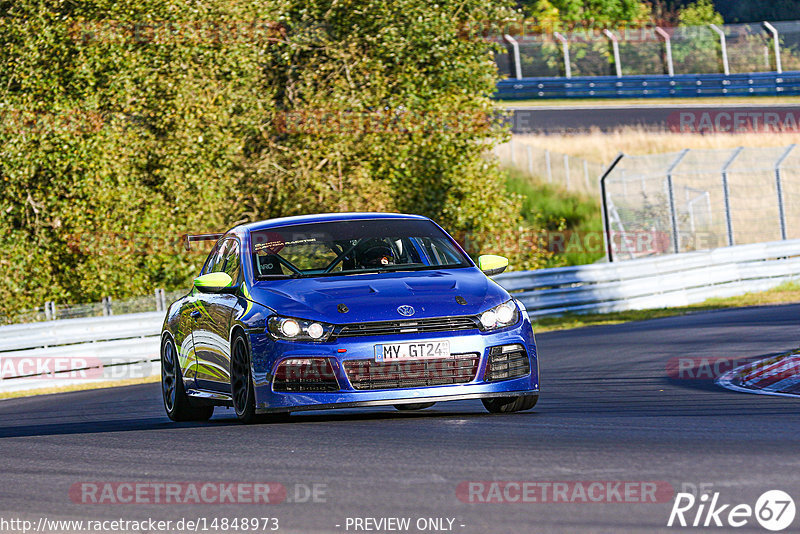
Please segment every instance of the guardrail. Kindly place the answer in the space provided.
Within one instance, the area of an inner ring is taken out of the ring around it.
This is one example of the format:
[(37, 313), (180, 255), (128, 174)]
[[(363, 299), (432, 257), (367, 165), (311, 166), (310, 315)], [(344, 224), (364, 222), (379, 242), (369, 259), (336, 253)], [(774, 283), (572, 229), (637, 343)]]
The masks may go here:
[[(525, 304), (531, 317), (572, 313), (588, 313), (687, 305), (714, 297), (731, 296), (770, 288), (786, 281), (800, 279), (800, 239), (721, 248), (715, 250), (617, 262), (502, 274), (494, 279)], [(0, 327), (0, 392), (154, 375), (159, 372), (159, 335), (164, 316), (162, 311), (95, 318), (71, 319)], [(18, 364), (29, 361), (27, 368)]]
[(537, 99), (604, 98), (651, 98), (723, 96), (778, 96), (800, 95), (800, 71), (778, 73), (714, 74), (660, 75), (594, 76), (565, 78), (561, 77), (542, 77), (499, 80), (493, 98), (504, 100)]
[(727, 297), (771, 288), (787, 281), (800, 279), (800, 239), (721, 248), (713, 250), (608, 263), (503, 274), (494, 278), (526, 306), (531, 317), (577, 313), (598, 313), (639, 309), (683, 306), (716, 297)]
[(148, 377), (159, 372), (159, 339), (165, 312), (148, 312), (105, 317), (72, 319), (12, 325), (0, 327), (0, 391), (5, 392), (127, 379)]

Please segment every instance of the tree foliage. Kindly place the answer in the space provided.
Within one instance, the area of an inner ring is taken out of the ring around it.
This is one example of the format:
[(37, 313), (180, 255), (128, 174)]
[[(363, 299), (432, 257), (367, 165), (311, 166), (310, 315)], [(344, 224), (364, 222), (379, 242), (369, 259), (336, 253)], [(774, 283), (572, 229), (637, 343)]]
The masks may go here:
[(470, 244), (472, 254), (487, 250), (512, 255), (518, 267), (536, 267), (543, 254), (531, 244), (519, 244), (519, 199), (506, 194), (501, 173), (487, 152), (506, 135), (499, 124), (486, 120), (497, 75), (488, 43), (461, 31), (511, 14), (506, 5), (475, 0), (425, 1), (173, 0), (19, 0), (0, 3), (0, 72), (2, 127), (0, 131), (0, 273), (0, 314), (41, 305), (42, 301), (76, 302), (149, 293), (155, 287), (180, 287), (195, 274), (203, 257), (182, 252), (178, 237), (187, 232), (221, 231), (237, 223), (278, 216), (329, 211), (376, 210), (411, 212), (431, 216)]

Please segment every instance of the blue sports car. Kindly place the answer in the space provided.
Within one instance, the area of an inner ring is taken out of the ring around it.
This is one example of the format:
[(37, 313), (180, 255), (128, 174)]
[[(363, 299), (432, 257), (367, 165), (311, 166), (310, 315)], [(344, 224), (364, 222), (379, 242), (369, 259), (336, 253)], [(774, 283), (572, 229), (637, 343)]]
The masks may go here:
[(509, 261), (499, 256), (480, 256), (477, 267), (452, 237), (430, 219), (411, 215), (360, 213), (317, 215), (276, 219), (234, 227), (224, 234), (187, 235), (187, 241), (207, 239), (217, 240), (190, 292), (169, 306), (161, 338), (162, 393), (166, 412), (175, 421), (210, 419), (215, 406), (232, 407), (240, 421), (251, 422), (260, 414), (352, 407), (392, 405), (401, 410), (423, 409), (442, 401), (479, 399), (492, 414), (532, 409), (539, 397), (538, 361), (532, 328), (524, 306), (488, 277), (504, 271)]

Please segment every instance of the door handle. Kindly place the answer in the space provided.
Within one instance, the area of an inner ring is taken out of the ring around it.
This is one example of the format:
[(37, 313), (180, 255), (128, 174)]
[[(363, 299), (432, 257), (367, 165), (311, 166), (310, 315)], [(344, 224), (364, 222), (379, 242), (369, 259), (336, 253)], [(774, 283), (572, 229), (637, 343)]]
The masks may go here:
[(197, 310), (194, 310), (190, 312), (190, 317), (197, 319), (201, 317), (201, 312)]

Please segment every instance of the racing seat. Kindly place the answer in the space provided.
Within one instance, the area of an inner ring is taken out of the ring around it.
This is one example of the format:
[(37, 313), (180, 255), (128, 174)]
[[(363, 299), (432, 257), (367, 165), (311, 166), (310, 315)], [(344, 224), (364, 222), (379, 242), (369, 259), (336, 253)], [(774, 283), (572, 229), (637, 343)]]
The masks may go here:
[(277, 256), (273, 254), (269, 254), (267, 255), (257, 255), (257, 260), (256, 260), (258, 272), (261, 275), (283, 275), (284, 273), (280, 262)]

